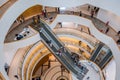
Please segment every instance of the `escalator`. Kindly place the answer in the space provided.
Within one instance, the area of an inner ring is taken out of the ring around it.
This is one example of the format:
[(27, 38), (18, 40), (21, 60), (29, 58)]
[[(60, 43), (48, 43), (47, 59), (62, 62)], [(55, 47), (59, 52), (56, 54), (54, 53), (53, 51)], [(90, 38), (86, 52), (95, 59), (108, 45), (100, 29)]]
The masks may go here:
[[(81, 67), (76, 64), (75, 63), (73, 59), (71, 57), (71, 52), (66, 49), (64, 45), (54, 33), (54, 31), (53, 33), (49, 26), (42, 21), (41, 20), (39, 24), (38, 22), (39, 31), (37, 28), (37, 32), (38, 30), (42, 41), (45, 45), (53, 54), (58, 60), (60, 63), (64, 65), (67, 70), (71, 71), (71, 73), (75, 74), (78, 79), (79, 80), (83, 80), (83, 79), (85, 75), (88, 71), (89, 70), (85, 67)], [(61, 52), (61, 56), (59, 52), (59, 50)]]
[(101, 48), (105, 45), (101, 42), (97, 45), (96, 50), (95, 49), (93, 53), (92, 54), (94, 55), (92, 55), (90, 60), (94, 62), (98, 56), (101, 49)]

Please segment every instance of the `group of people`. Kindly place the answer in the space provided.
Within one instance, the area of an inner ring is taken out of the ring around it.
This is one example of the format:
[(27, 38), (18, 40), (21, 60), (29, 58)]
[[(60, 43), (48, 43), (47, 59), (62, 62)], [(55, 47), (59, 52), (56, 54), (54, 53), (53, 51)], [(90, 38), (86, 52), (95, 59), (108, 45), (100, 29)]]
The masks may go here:
[(56, 53), (57, 54), (61, 56), (62, 54), (62, 53), (66, 52), (66, 51), (65, 47), (61, 46)]
[(5, 62), (4, 68), (8, 76), (10, 66), (6, 63)]
[(47, 18), (47, 10), (45, 8), (43, 11), (42, 9), (42, 15), (45, 17), (43, 18)]
[(91, 15), (91, 18), (93, 18), (95, 14), (97, 14), (99, 10), (99, 8), (95, 6), (92, 8), (92, 6), (88, 5), (88, 6), (87, 10), (90, 11)]
[[(108, 27), (109, 23), (109, 21), (107, 21), (105, 25), (107, 28), (105, 32), (107, 34), (109, 32), (110, 28)], [(120, 35), (120, 31), (118, 31), (116, 36), (118, 36), (119, 38), (116, 42), (118, 44), (120, 44), (120, 36), (118, 35)]]
[[(120, 44), (120, 36), (116, 43), (119, 44)], [(117, 34), (118, 37), (120, 35), (120, 31), (118, 31)]]
[(79, 63), (79, 55), (75, 54), (77, 53), (72, 52), (71, 57), (75, 64), (78, 65)]
[(47, 40), (46, 42), (51, 48), (53, 44), (52, 45), (52, 40)]
[(21, 16), (17, 18), (14, 22), (14, 23), (21, 24), (26, 21), (25, 20), (25, 19), (23, 15), (21, 15)]

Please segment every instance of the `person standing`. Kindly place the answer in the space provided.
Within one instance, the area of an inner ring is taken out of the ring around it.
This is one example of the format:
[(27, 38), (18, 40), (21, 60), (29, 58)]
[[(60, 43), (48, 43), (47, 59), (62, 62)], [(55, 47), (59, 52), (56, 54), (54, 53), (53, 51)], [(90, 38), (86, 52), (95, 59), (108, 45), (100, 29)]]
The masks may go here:
[(108, 26), (109, 25), (109, 21), (107, 21), (105, 25), (106, 26)]
[(60, 8), (58, 6), (57, 11), (57, 13), (60, 14)]
[(91, 78), (88, 76), (87, 79), (88, 80)]
[(99, 10), (98, 6), (95, 11), (95, 14), (97, 14)]
[(53, 44), (52, 45), (52, 40), (47, 40), (46, 42), (51, 48)]
[(18, 79), (19, 78), (18, 75), (14, 75), (14, 77)]
[(109, 28), (108, 26), (105, 32), (107, 34), (109, 30)]
[(44, 18), (47, 18), (46, 10), (42, 10), (42, 14)]
[(37, 15), (37, 21), (39, 24), (40, 20), (40, 15)]
[(118, 37), (120, 33), (120, 32), (119, 30), (117, 33)]
[(62, 28), (62, 23), (61, 22), (57, 23), (59, 24), (60, 28)]
[(6, 63), (5, 62), (4, 68), (8, 76), (9, 71), (9, 67), (10, 68), (8, 64)]
[(61, 46), (60, 49), (62, 52), (66, 52), (66, 50), (64, 46)]
[(87, 8), (88, 12), (90, 9), (90, 5), (88, 5), (88, 10)]
[(62, 52), (60, 48), (56, 53), (56, 54), (61, 56), (62, 54)]
[(82, 12), (81, 10), (79, 16), (82, 16)]
[(120, 43), (120, 38), (119, 38), (116, 43), (119, 45)]
[(95, 5), (94, 10), (95, 11), (97, 7)]
[(83, 42), (79, 41), (79, 45), (83, 44), (81, 43)]

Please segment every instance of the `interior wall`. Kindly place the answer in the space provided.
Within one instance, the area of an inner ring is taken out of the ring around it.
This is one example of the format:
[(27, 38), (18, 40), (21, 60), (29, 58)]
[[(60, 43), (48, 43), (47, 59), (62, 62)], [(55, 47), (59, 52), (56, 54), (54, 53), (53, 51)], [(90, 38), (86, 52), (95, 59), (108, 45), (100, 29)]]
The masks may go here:
[(21, 15), (25, 18), (29, 17), (33, 15), (40, 14), (42, 10), (42, 6), (38, 5), (34, 5), (36, 6), (33, 6), (22, 13)]
[(17, 50), (17, 48), (15, 49), (8, 50), (4, 49), (5, 59), (6, 57), (6, 62), (9, 66), (13, 58), (14, 57)]
[(49, 12), (56, 12), (56, 8), (54, 7), (45, 7), (46, 11)]
[(109, 21), (109, 25), (116, 31), (118, 32), (120, 29), (120, 17), (116, 15), (109, 11), (102, 9), (100, 9), (98, 13), (97, 18), (104, 22), (105, 24), (108, 20)]

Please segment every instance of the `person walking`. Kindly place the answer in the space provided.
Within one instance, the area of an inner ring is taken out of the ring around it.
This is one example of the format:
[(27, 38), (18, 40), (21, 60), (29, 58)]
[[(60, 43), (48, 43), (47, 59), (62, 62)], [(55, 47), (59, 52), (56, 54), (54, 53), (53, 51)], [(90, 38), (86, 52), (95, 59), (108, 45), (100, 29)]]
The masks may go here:
[(60, 48), (56, 53), (56, 54), (61, 56), (62, 54), (62, 52)]

